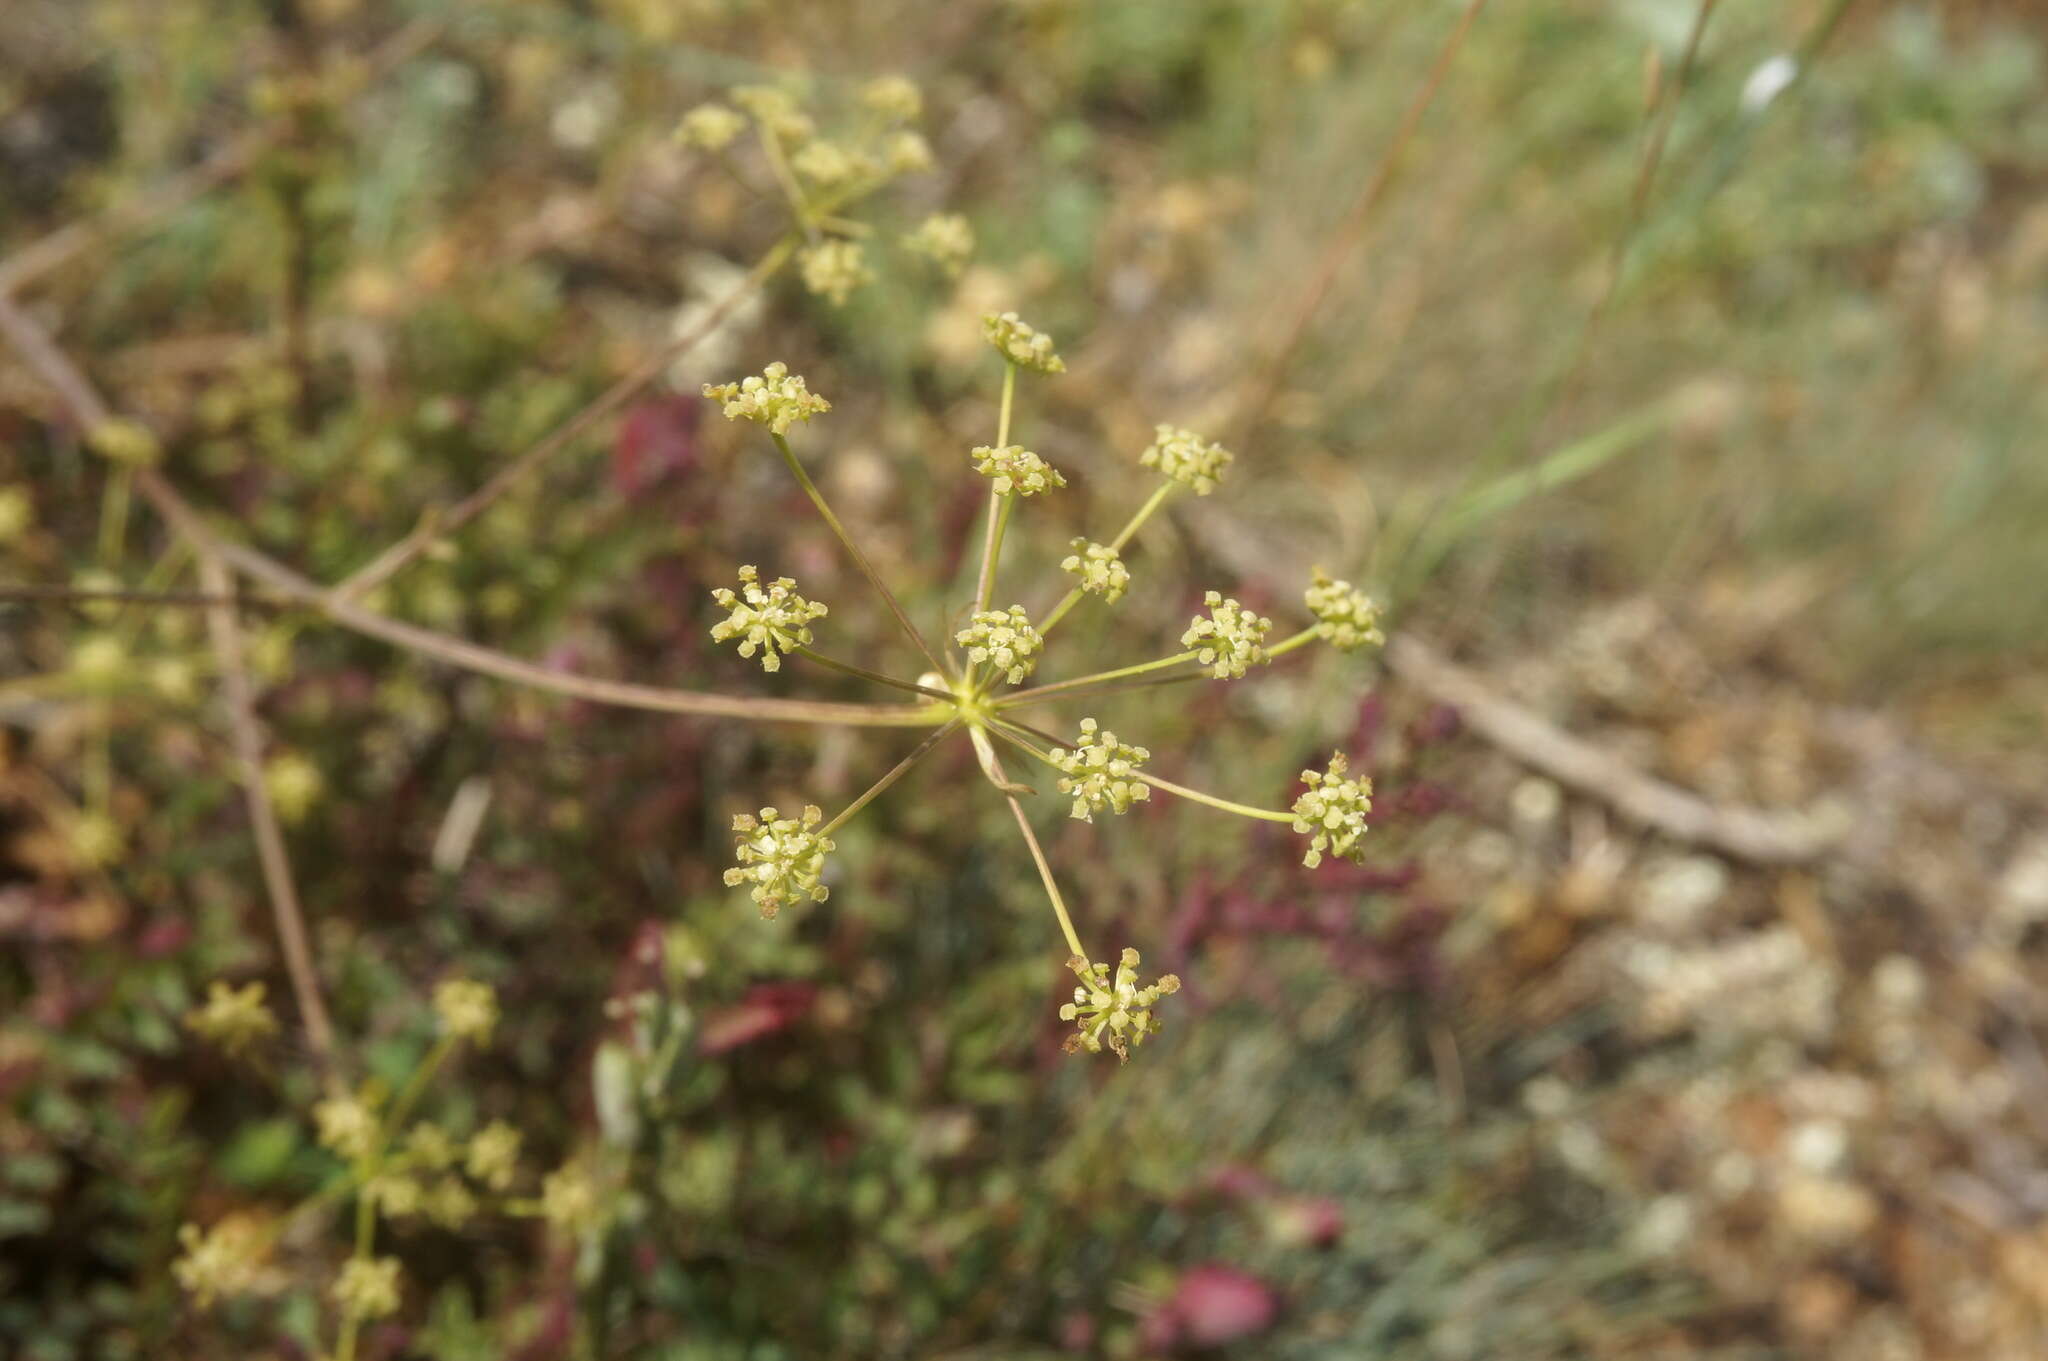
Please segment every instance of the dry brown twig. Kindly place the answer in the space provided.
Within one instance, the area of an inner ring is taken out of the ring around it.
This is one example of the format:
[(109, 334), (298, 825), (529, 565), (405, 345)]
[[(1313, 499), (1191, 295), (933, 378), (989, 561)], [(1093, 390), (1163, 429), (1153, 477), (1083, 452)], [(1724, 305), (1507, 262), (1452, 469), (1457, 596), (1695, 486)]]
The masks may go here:
[[(312, 1055), (323, 1071), (331, 1072), (334, 1056), (333, 1034), (314, 963), (304, 917), (281, 827), (264, 781), (262, 739), (255, 710), (255, 698), (247, 668), (243, 637), (232, 604), (215, 603), (207, 608), (209, 634), (220, 668), (241, 787), (278, 936)], [(231, 596), (233, 582), (217, 556), (203, 551), (198, 555), (198, 570), (205, 593), (219, 601)]]
[(1413, 635), (1404, 633), (1390, 640), (1384, 654), (1391, 672), (1432, 698), (1452, 706), (1475, 732), (1519, 761), (1570, 789), (1605, 803), (1629, 821), (1673, 839), (1714, 849), (1740, 860), (1764, 865), (1795, 865), (1813, 862), (1840, 842), (1839, 830), (1802, 814), (1774, 815), (1750, 808), (1717, 806), (1649, 775), (1492, 691), (1475, 675), (1449, 661)]

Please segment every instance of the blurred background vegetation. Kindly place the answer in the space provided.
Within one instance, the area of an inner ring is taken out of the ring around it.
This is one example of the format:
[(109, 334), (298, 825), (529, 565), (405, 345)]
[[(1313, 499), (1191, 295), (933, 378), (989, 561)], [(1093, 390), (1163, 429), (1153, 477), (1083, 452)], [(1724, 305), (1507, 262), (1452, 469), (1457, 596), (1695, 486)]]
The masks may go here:
[[(476, 485), (700, 315), (781, 232), (777, 208), (671, 137), (680, 114), (731, 85), (800, 74), (825, 103), (888, 71), (920, 83), (936, 162), (868, 214), (884, 236), (939, 209), (968, 215), (980, 246), (957, 280), (890, 251), (844, 308), (778, 281), (670, 376), (376, 596), (396, 616), (585, 673), (736, 692), (877, 697), (819, 672), (762, 674), (708, 644), (709, 589), (756, 561), (833, 603), (835, 652), (913, 665), (773, 461), (691, 394), (782, 357), (837, 406), (805, 444), (824, 485), (921, 620), (953, 611), (982, 493), (963, 456), (994, 421), (981, 314), (1014, 308), (1058, 337), (1071, 372), (1026, 390), (1030, 439), (1075, 485), (1012, 531), (1022, 581), (1148, 490), (1134, 457), (1157, 420), (1232, 431), (1234, 482), (1147, 527), (1131, 598), (1066, 626), (1106, 666), (1160, 655), (1210, 584), (1287, 621), (1311, 561), (1384, 592), (1404, 633), (1460, 660), (1486, 692), (1704, 799), (1845, 832), (1807, 864), (1760, 865), (1642, 827), (1470, 730), (1425, 676), (1331, 654), (1095, 708), (1174, 778), (1272, 805), (1336, 745), (1362, 759), (1381, 789), (1371, 865), (1302, 871), (1292, 838), (1164, 800), (1090, 827), (1044, 798), (1040, 825), (1091, 941), (1132, 941), (1189, 985), (1127, 1068), (1060, 1055), (1061, 956), (1027, 857), (964, 751), (927, 765), (841, 833), (832, 901), (767, 923), (719, 881), (735, 810), (848, 801), (910, 745), (898, 735), (758, 728), (565, 703), (400, 653), (289, 609), (248, 611), (270, 775), (333, 1009), (356, 1073), (403, 1075), (429, 1041), (433, 981), (459, 971), (498, 986), (507, 1020), (429, 1099), (452, 1129), (510, 1120), (541, 1164), (598, 1157), (623, 1189), (616, 1215), (577, 1243), (517, 1219), (397, 1231), (406, 1307), (365, 1338), (371, 1357), (1352, 1357), (2017, 1358), (2048, 1353), (2048, 1063), (2041, 1052), (2048, 848), (2039, 769), (2048, 723), (2048, 117), (2039, 11), (2026, 4), (1722, 0), (1688, 59), (1696, 0), (1563, 0), (1482, 10), (1362, 231), (1350, 216), (1463, 6), (1300, 0), (11, 0), (0, 17), (0, 261), (19, 262), (75, 221), (108, 229), (33, 278), (0, 278), (118, 403), (160, 433), (167, 475), (244, 539), (329, 582)], [(199, 615), (189, 608), (43, 601), (0, 606), (0, 1352), (33, 1361), (180, 1355), (312, 1356), (344, 1229), (315, 1213), (285, 1235), (288, 1290), (199, 1312), (169, 1277), (180, 1224), (290, 1208), (335, 1175), (307, 1117), (319, 1083), (296, 1038), (252, 1066), (195, 1045), (179, 1023), (211, 979), (262, 979), (293, 1022)], [(141, 504), (126, 507), (37, 373), (0, 353), (0, 560), (10, 583), (190, 590), (193, 564)], [(656, 1093), (618, 1091), (636, 1007), (654, 1006), (686, 1054)], [(245, 167), (168, 212), (136, 205), (255, 133)], [(1325, 259), (1341, 265), (1283, 369), (1287, 321)]]

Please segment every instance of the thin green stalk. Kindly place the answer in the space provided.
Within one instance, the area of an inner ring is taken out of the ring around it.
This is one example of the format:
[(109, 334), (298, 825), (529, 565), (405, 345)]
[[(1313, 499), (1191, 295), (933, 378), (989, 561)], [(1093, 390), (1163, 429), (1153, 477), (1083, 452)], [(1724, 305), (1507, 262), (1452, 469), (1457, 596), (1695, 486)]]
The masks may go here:
[(986, 611), (991, 606), (997, 566), (1006, 530), (1016, 499), (1014, 492), (1009, 494), (992, 492), (982, 568), (977, 593), (977, 612)]
[(1269, 661), (1307, 644), (1318, 636), (1318, 627), (1312, 626), (1265, 650)]
[(1014, 795), (1006, 794), (1006, 798), (1030, 850), (1055, 913), (1059, 925), (1072, 956), (1084, 960), (1089, 958), (1077, 934), (1046, 857), (1019, 801)]
[(821, 837), (830, 835), (906, 774), (942, 740), (959, 728), (961, 720), (955, 719), (936, 730), (872, 786), (822, 827), (816, 834)]
[(807, 238), (816, 240), (817, 230), (812, 209), (794, 175), (780, 144), (779, 137), (765, 126), (760, 129), (760, 140), (772, 172), (789, 203), (793, 214)]
[[(1140, 528), (1165, 501), (1179, 484), (1163, 480), (1108, 546), (1119, 553)], [(1049, 633), (1079, 602), (1085, 593), (1078, 587), (1069, 591), (1058, 603), (1038, 628), (1041, 638)]]
[(806, 646), (800, 645), (795, 649), (797, 654), (819, 665), (872, 682), (950, 701), (955, 698), (950, 692), (868, 670), (821, 654)]
[(906, 634), (930, 663), (933, 670), (943, 673), (944, 667), (871, 563), (832, 510), (795, 455), (785, 436), (771, 433), (771, 437), (792, 473), (815, 507), (852, 557), (857, 567), (882, 597)]
[(1180, 484), (1170, 481), (1163, 481), (1159, 485), (1108, 546), (1120, 553), (1138, 531), (1176, 489)]
[[(1014, 498), (991, 488), (987, 526), (976, 594), (976, 613), (990, 609), (1001, 546)], [(1013, 412), (1017, 365), (1006, 358), (1000, 399), (996, 448), (1001, 449), (1008, 445)], [(980, 667), (971, 662), (967, 669), (970, 690), (974, 686)]]
[(1140, 679), (1093, 685), (1073, 690), (1061, 690), (1048, 693), (1029, 693), (1011, 697), (1005, 706), (1005, 713), (1009, 708), (1051, 701), (1075, 701), (1163, 686), (1181, 684), (1209, 679), (1208, 673), (1202, 670), (1165, 676), (1152, 676)]
[(1140, 771), (1133, 771), (1134, 777), (1154, 787), (1211, 807), (1251, 818), (1272, 822), (1291, 824), (1296, 819), (1291, 812), (1262, 809), (1213, 796)]
[(1192, 649), (1169, 657), (1023, 690), (996, 701), (996, 708), (1006, 708), (1026, 701), (1104, 682), (1145, 673), (1176, 665), (1197, 658), (1198, 652)]

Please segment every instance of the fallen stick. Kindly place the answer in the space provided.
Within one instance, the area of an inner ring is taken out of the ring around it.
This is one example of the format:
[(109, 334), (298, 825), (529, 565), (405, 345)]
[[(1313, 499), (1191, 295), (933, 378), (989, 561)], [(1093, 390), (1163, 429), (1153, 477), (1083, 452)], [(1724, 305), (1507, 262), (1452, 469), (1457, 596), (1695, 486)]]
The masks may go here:
[(1390, 672), (1435, 700), (1455, 707), (1471, 730), (1513, 758), (1566, 787), (1608, 805), (1627, 820), (1672, 839), (1717, 850), (1735, 859), (1762, 865), (1798, 865), (1812, 862), (1841, 843), (1843, 830), (1802, 813), (1771, 813), (1747, 807), (1719, 806), (1647, 774), (1492, 691), (1476, 675), (1456, 665), (1410, 634), (1392, 638), (1384, 651)]

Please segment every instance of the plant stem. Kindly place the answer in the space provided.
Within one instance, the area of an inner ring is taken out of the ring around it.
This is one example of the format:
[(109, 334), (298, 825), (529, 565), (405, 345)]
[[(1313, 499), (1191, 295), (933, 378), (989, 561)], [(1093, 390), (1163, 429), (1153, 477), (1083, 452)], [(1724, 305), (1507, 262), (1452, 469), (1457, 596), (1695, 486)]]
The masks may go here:
[(796, 180), (781, 146), (779, 136), (765, 125), (758, 132), (767, 160), (780, 188), (787, 199), (793, 215), (806, 238), (815, 241), (818, 234), (813, 211)]
[(1311, 626), (1273, 646), (1265, 650), (1268, 661), (1307, 644), (1318, 636), (1318, 626)]
[(1173, 666), (1197, 657), (1198, 652), (1192, 649), (1172, 656), (1114, 670), (1091, 674), (1069, 680), (1031, 688), (997, 700), (996, 707), (1002, 708), (1103, 682), (1141, 674)]
[(483, 513), (513, 486), (563, 450), (597, 422), (612, 413), (717, 329), (747, 296), (762, 286), (785, 265), (800, 238), (793, 234), (784, 236), (764, 254), (747, 276), (704, 316), (694, 329), (665, 346), (485, 482), (475, 492), (443, 510), (428, 512), (411, 532), (332, 588), (338, 596), (358, 597), (388, 579), (440, 541)]
[(840, 672), (873, 682), (949, 701), (955, 698), (950, 692), (872, 671), (822, 655), (807, 646), (799, 645), (795, 650), (797, 654), (815, 663)]
[[(1032, 855), (1053, 908), (1059, 925), (1072, 956), (1085, 960), (1089, 958), (1077, 934), (1047, 859), (1020, 802), (1013, 794), (1006, 793), (1005, 797), (1015, 817)], [(999, 759), (991, 757), (1000, 775), (1001, 769)]]
[(1264, 821), (1291, 824), (1295, 819), (1291, 812), (1262, 809), (1213, 796), (1140, 771), (1133, 771), (1133, 777), (1162, 790), (1221, 810)]
[(870, 561), (832, 510), (792, 450), (785, 436), (771, 433), (771, 438), (794, 476), (819, 513), (847, 550), (858, 568), (884, 600), (902, 628), (930, 663), (933, 670), (943, 673), (944, 668)]
[(1167, 676), (1152, 676), (1141, 679), (1095, 685), (1073, 690), (1056, 690), (1050, 693), (1035, 692), (1013, 696), (1005, 706), (1005, 711), (1013, 707), (1050, 701), (1070, 701), (1209, 679), (1208, 672), (1201, 670)]
[[(194, 506), (155, 468), (136, 469), (136, 488), (176, 533), (200, 555), (212, 555), (285, 599), (316, 609), (336, 624), (412, 652), (521, 685), (593, 702), (658, 712), (727, 717), (751, 721), (776, 721), (855, 726), (932, 726), (948, 721), (956, 711), (953, 705), (890, 706), (742, 697), (590, 678), (543, 667), (461, 639), (399, 621), (356, 604), (338, 590), (329, 590), (270, 556), (217, 534)], [(113, 418), (113, 412), (90, 382), (19, 305), (0, 293), (0, 333), (60, 396), (72, 418), (89, 430)]]
[[(282, 829), (264, 782), (262, 742), (240, 629), (231, 606), (223, 604), (208, 608), (208, 625), (221, 676), (243, 796), (280, 945), (310, 1049), (320, 1070), (331, 1075), (334, 1061), (333, 1033), (320, 988), (302, 906), (296, 887)], [(217, 556), (202, 550), (197, 561), (202, 588), (209, 596), (226, 597), (232, 593), (231, 578)]]
[[(976, 594), (976, 613), (988, 610), (992, 598), (1001, 546), (1015, 495), (1004, 495), (991, 487), (987, 526)], [(996, 445), (997, 450), (1007, 447), (1012, 419), (1017, 366), (1006, 358), (1000, 399)], [(971, 690), (979, 668), (979, 663), (969, 663), (967, 673)]]
[[(1179, 484), (1163, 480), (1108, 546), (1119, 553), (1140, 528), (1164, 503)], [(1048, 634), (1078, 603), (1086, 592), (1077, 587), (1070, 590), (1058, 603), (1038, 628), (1041, 637)]]
[(961, 720), (956, 718), (927, 736), (923, 742), (867, 790), (821, 828), (817, 835), (828, 836), (854, 816), (869, 803), (911, 770), (915, 765), (944, 739), (959, 728)]

